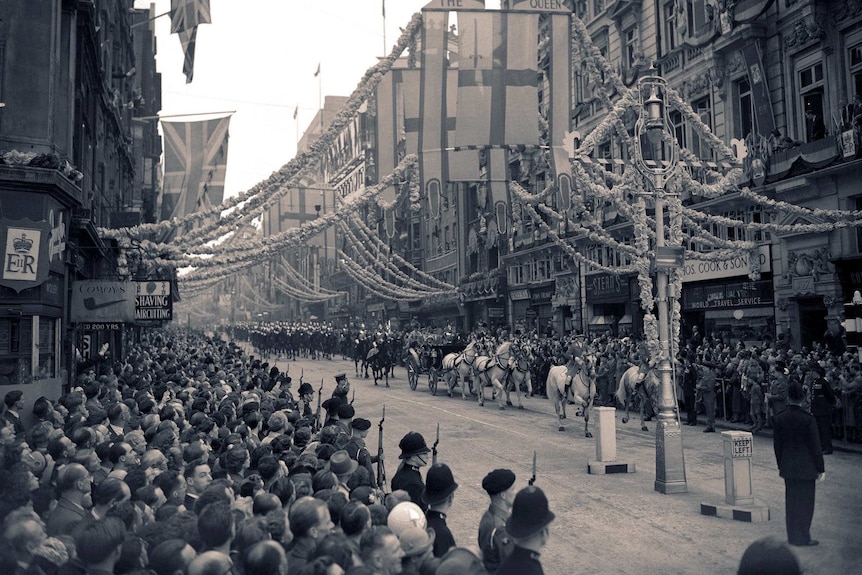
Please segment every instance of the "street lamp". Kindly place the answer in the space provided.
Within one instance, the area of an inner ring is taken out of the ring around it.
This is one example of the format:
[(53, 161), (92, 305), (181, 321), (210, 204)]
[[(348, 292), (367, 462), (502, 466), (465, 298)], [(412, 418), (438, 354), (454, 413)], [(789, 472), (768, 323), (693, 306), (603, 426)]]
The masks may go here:
[(659, 402), (656, 429), (656, 479), (653, 488), (662, 493), (686, 493), (687, 488), (680, 426), (673, 389), (670, 338), (668, 273), (671, 269), (681, 267), (683, 263), (683, 247), (665, 245), (664, 212), (665, 184), (674, 174), (678, 166), (678, 151), (674, 143), (665, 137), (672, 132), (666, 122), (667, 101), (666, 94), (666, 81), (651, 70), (651, 74), (639, 80), (639, 96), (640, 108), (635, 130), (638, 145), (634, 146), (634, 163), (637, 168), (651, 184), (655, 210), (656, 231), (655, 250), (655, 268), (660, 352), (658, 367), (660, 379)]

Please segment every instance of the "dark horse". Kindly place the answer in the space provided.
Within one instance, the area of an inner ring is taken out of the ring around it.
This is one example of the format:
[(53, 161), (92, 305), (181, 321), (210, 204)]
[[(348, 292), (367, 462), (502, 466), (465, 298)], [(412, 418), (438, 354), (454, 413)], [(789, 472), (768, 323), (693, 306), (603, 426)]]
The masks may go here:
[(396, 342), (387, 336), (381, 335), (376, 338), (367, 353), (366, 360), (371, 369), (374, 380), (374, 384), (377, 385), (380, 379), (384, 379), (386, 387), (389, 387), (389, 378), (390, 374), (394, 375), (393, 371), (397, 354)]
[(355, 365), (355, 372), (357, 377), (361, 377), (363, 374), (366, 379), (369, 377), (368, 370), (367, 354), (371, 348), (372, 342), (371, 338), (363, 334), (359, 334), (355, 339), (351, 356)]

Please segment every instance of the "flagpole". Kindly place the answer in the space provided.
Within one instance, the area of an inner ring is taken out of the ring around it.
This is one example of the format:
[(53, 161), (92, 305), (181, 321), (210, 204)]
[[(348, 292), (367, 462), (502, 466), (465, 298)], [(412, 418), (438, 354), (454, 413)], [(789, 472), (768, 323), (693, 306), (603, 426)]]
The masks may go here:
[(387, 54), (386, 30), (386, 17), (385, 4), (385, 0), (382, 0), (382, 7), (383, 29), (383, 51), (382, 55), (385, 57)]
[(323, 119), (324, 110), (322, 92), (322, 68), (319, 62), (318, 69), (318, 75), (317, 73), (318, 80), (319, 110), (321, 135), (323, 134), (324, 128), (324, 117)]

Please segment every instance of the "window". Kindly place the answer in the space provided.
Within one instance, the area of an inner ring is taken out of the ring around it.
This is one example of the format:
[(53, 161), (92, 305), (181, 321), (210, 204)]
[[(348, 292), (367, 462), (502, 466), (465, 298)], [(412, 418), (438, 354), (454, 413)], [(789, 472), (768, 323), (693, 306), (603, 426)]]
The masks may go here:
[(664, 24), (663, 22), (664, 34), (663, 43), (666, 54), (672, 51), (677, 47), (677, 26), (675, 14), (675, 2), (671, 1), (664, 4), (663, 8)]
[(604, 165), (605, 170), (609, 171), (613, 171), (613, 162), (611, 161), (613, 158), (612, 150), (610, 142), (606, 142), (596, 146), (597, 154), (599, 159), (609, 160)]
[(604, 11), (605, 7), (605, 0), (593, 0), (592, 5), (593, 3), (593, 12), (592, 17), (596, 17)]
[(636, 24), (623, 32), (624, 49), (623, 58), (628, 68), (631, 68), (642, 59), (641, 57), (639, 45), (639, 36)]
[(578, 17), (582, 20), (586, 20), (588, 16), (587, 0), (575, 0), (575, 12)]
[(749, 78), (746, 76), (735, 83), (736, 100), (735, 103), (734, 134), (736, 138), (743, 139), (754, 131), (753, 100)]
[(862, 98), (862, 41), (849, 48), (848, 53), (848, 59), (850, 78), (850, 93), (851, 97), (857, 97)]
[[(709, 95), (692, 103), (692, 107), (695, 112), (703, 123), (711, 130), (713, 129), (711, 103)], [(711, 150), (705, 140), (701, 139), (700, 135), (693, 129), (690, 128), (691, 144), (688, 149), (701, 159), (709, 159), (713, 156)]]
[(670, 111), (668, 116), (670, 125), (677, 140), (678, 144), (682, 147), (687, 147), (687, 140), (685, 130), (685, 124), (682, 113), (674, 109)]
[(797, 78), (799, 93), (799, 104), (802, 112), (801, 125), (801, 132), (808, 143), (826, 137), (825, 110), (825, 88), (824, 65), (818, 53), (813, 60), (809, 59), (801, 64), (797, 69)]
[(707, 11), (706, 0), (686, 0), (686, 5), (688, 32), (688, 37), (698, 37), (703, 33), (705, 25), (711, 21)]

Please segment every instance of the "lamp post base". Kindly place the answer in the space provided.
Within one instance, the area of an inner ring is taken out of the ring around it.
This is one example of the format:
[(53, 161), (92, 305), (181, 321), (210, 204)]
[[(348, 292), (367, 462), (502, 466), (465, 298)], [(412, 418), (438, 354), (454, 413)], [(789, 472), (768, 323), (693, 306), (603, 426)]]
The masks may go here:
[(684, 463), (681, 430), (678, 420), (671, 414), (659, 413), (656, 425), (656, 479), (654, 483), (654, 490), (664, 494), (687, 493), (687, 486)]

